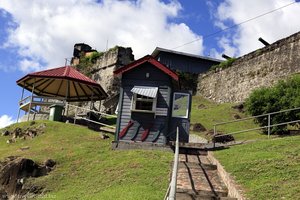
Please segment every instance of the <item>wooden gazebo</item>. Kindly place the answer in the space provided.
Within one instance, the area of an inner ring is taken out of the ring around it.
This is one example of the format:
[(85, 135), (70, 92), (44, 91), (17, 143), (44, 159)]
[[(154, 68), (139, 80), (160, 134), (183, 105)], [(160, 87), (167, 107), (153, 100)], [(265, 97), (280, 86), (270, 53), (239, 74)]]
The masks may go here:
[[(17, 84), (23, 88), (22, 92), (22, 96), (20, 102), (18, 117), (19, 120), (20, 109), (28, 113), (28, 120), (29, 118), (30, 111), (36, 111), (33, 109), (37, 106), (48, 106), (52, 104), (56, 100), (56, 104), (65, 105), (66, 102), (98, 101), (107, 98), (107, 94), (99, 84), (93, 80), (89, 78), (70, 66), (62, 67), (30, 73), (18, 80)], [(31, 92), (31, 96), (23, 98), (24, 93), (24, 89), (25, 89)]]

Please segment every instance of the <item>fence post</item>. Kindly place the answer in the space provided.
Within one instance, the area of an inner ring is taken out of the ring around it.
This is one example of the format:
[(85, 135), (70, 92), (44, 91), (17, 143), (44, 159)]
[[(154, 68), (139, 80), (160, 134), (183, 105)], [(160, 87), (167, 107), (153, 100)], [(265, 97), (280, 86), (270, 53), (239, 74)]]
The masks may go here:
[(77, 108), (76, 106), (75, 111), (74, 124), (76, 124), (77, 113), (78, 111), (78, 106)]
[(272, 115), (268, 114), (268, 140), (270, 137), (270, 130), (271, 120), (271, 116)]
[(216, 129), (216, 125), (214, 125), (214, 129), (213, 140), (214, 138), (213, 144), (213, 148), (215, 148), (215, 143)]

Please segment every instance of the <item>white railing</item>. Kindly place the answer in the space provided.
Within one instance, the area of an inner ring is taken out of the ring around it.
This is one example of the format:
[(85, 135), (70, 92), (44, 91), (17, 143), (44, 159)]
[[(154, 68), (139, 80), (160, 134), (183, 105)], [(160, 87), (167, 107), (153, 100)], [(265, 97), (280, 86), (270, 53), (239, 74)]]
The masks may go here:
[(101, 116), (104, 116), (113, 118), (117, 118), (117, 116), (116, 115), (112, 115), (104, 113), (94, 110), (83, 107), (76, 106), (71, 104), (66, 104), (66, 109), (67, 111), (70, 107), (75, 109), (74, 124), (76, 123), (76, 119), (81, 119), (94, 123), (104, 126), (114, 129), (117, 127), (113, 126), (107, 124), (92, 120), (88, 118), (82, 117), (81, 118), (80, 113), (84, 113), (84, 115), (87, 115), (88, 112), (92, 112)]
[(175, 152), (174, 156), (174, 160), (172, 174), (171, 182), (170, 183), (164, 199), (165, 200), (175, 200), (176, 198), (177, 180), (178, 165), (179, 161), (179, 130), (177, 126), (176, 135)]
[(40, 103), (59, 103), (63, 104), (64, 100), (64, 98), (60, 97), (55, 97), (39, 96), (29, 96), (19, 101), (19, 105), (24, 105), (31, 102)]
[[(272, 126), (273, 127), (290, 124), (300, 122), (300, 120), (294, 120), (292, 121), (279, 123), (275, 124), (271, 124), (271, 116), (274, 115), (291, 111), (300, 110), (300, 106), (296, 108), (288, 109), (280, 111), (265, 114), (249, 117), (236, 120), (229, 121), (220, 123), (217, 123), (213, 125), (214, 129), (214, 137), (221, 137), (225, 135), (232, 135), (246, 132), (255, 131), (253, 130), (267, 129), (268, 134), (268, 138), (270, 138), (271, 130)], [(217, 126), (225, 125), (226, 124), (235, 123), (252, 119), (254, 119), (262, 117), (266, 117), (267, 115), (268, 119), (268, 125), (266, 126), (259, 127), (255, 128), (232, 132), (225, 134), (217, 136)]]

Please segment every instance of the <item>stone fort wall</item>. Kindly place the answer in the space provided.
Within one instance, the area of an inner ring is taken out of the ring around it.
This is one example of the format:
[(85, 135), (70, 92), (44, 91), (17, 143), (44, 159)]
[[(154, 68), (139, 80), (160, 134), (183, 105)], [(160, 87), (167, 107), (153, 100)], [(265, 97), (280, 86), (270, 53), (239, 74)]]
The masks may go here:
[(300, 32), (299, 32), (286, 38), (280, 40), (270, 45), (250, 53), (237, 59), (229, 68), (223, 69), (217, 69), (213, 71), (210, 71), (204, 74), (200, 74), (198, 78), (197, 95), (201, 95), (214, 101), (219, 103), (228, 102), (243, 102), (255, 88), (266, 87), (274, 85), (278, 80), (285, 79), (293, 74), (300, 72)]

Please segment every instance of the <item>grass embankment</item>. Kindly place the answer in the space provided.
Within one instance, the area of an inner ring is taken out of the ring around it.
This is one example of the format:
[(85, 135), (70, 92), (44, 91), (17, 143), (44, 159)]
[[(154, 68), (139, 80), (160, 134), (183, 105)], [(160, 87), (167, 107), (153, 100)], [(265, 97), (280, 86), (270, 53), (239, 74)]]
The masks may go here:
[(226, 170), (234, 176), (238, 183), (244, 187), (247, 197), (253, 199), (300, 199), (300, 145), (300, 136), (290, 136), (292, 137), (280, 138), (272, 140), (261, 141), (254, 143), (235, 146), (225, 150), (215, 152), (215, 155), (225, 167)]
[[(232, 108), (235, 104), (229, 103), (218, 104), (210, 101), (200, 96), (193, 96), (192, 103), (191, 120), (191, 124), (200, 123), (208, 130), (213, 131), (213, 125), (218, 123), (235, 120), (235, 116), (238, 116), (242, 118), (249, 116), (245, 113), (240, 112), (236, 109)], [(244, 130), (259, 127), (253, 120), (249, 120), (245, 121), (240, 122), (217, 126), (217, 132), (229, 133), (232, 132)], [(250, 131), (252, 132), (241, 133), (234, 135), (235, 139), (238, 140), (263, 139), (268, 137), (259, 131)], [(207, 137), (207, 132), (201, 132), (200, 135), (206, 137)], [(196, 132), (191, 131), (195, 134)]]
[[(115, 151), (111, 150), (111, 143), (112, 139), (106, 140), (102, 140), (97, 132), (76, 125), (45, 121), (38, 121), (37, 124), (46, 123), (45, 133), (35, 138), (28, 140), (24, 140), (18, 139), (16, 143), (6, 145), (6, 141), (9, 137), (0, 136), (0, 159), (10, 156), (20, 156), (32, 159), (40, 163), (47, 159), (51, 158), (57, 162), (56, 169), (46, 176), (28, 180), (38, 186), (42, 186), (49, 190), (48, 196), (57, 199), (122, 199), (126, 200), (141, 199), (162, 199), (166, 191), (169, 179), (170, 163), (173, 157), (172, 153), (160, 151), (126, 150), (128, 151)], [(30, 123), (19, 123), (18, 127), (27, 127)], [(29, 147), (29, 150), (20, 150), (21, 147)], [(16, 125), (12, 125), (9, 130), (15, 129)]]

